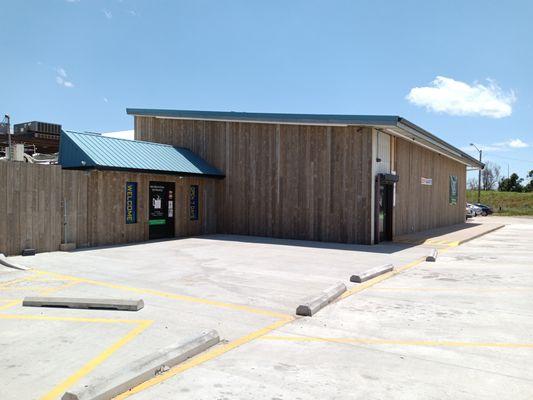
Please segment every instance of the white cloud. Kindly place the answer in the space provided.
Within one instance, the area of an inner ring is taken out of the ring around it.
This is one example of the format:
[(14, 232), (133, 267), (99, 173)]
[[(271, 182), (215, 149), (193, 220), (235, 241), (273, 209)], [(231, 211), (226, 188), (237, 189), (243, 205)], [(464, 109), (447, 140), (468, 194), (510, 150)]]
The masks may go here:
[(65, 69), (60, 67), (56, 69), (57, 74), (56, 78), (56, 82), (58, 85), (70, 88), (74, 87), (74, 85), (71, 81), (67, 80), (67, 74)]
[(107, 19), (112, 19), (113, 16), (111, 11), (107, 10), (108, 9), (103, 9), (102, 11)]
[(516, 101), (516, 97), (513, 91), (505, 92), (499, 87), (495, 81), (488, 79), (486, 85), (475, 83), (470, 85), (464, 82), (441, 76), (437, 76), (429, 86), (412, 88), (406, 98), (410, 102), (415, 105), (424, 107), (428, 110), (452, 115), (465, 116), (482, 116), (494, 118), (503, 118), (511, 115), (512, 111), (512, 104)]
[[(480, 144), (476, 144), (477, 147), (486, 152), (490, 152), (509, 151), (514, 149), (525, 148), (530, 147), (530, 144), (527, 143), (518, 138), (514, 139), (510, 139), (502, 142), (498, 142), (486, 145)], [(470, 146), (466, 146), (461, 149), (464, 151), (472, 151), (474, 147)]]
[(528, 144), (517, 138), (518, 139), (513, 139), (508, 142), (509, 147), (514, 148), (524, 148), (529, 147), (529, 144)]
[(103, 97), (103, 101), (106, 103), (108, 103), (108, 101), (109, 101), (107, 97)]

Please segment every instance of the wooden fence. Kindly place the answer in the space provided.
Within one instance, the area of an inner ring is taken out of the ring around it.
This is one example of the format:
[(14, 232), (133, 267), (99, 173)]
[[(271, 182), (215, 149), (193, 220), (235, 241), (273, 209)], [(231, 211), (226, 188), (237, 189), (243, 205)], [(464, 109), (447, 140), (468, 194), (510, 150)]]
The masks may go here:
[[(75, 243), (77, 247), (84, 247), (136, 242), (149, 240), (147, 195), (149, 181), (172, 181), (176, 183), (176, 196), (177, 206), (175, 222), (175, 236), (187, 236), (214, 233), (216, 228), (215, 196), (217, 180), (199, 177), (180, 177), (169, 175), (104, 171), (90, 171), (62, 170), (60, 166), (39, 165), (17, 162), (0, 162), (0, 252), (9, 255), (19, 255), (23, 249), (32, 248), (40, 252), (57, 251), (61, 243)], [(134, 181), (139, 183), (139, 196), (138, 223), (125, 225), (125, 181)], [(190, 221), (187, 213), (189, 185), (198, 185), (201, 202), (201, 211), (198, 220)]]

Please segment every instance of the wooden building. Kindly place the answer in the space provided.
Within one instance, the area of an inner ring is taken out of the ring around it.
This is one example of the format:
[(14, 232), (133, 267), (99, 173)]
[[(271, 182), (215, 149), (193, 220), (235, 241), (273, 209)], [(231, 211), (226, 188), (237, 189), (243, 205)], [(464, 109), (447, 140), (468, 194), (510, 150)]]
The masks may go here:
[(216, 183), (216, 229), (217, 233), (252, 235), (294, 239), (370, 244), (392, 239), (397, 235), (461, 223), (465, 220), (466, 167), (482, 168), (483, 164), (458, 149), (412, 123), (398, 116), (274, 114), (139, 109), (128, 109), (127, 113), (135, 117), (135, 140), (164, 143), (187, 148), (224, 173), (225, 178)]
[(371, 244), (393, 239), (397, 235), (461, 223), (465, 220), (466, 167), (482, 168), (482, 164), (461, 151), (403, 118), (391, 116), (309, 115), (127, 109), (135, 118), (135, 141), (71, 132), (61, 132), (59, 165), (44, 166), (11, 161), (0, 162), (0, 186), (6, 188), (0, 199), (0, 253), (19, 254), (24, 248), (34, 248), (38, 251), (57, 251), (62, 243), (73, 243), (78, 247), (85, 247), (137, 242), (151, 239), (219, 233), (349, 243)]

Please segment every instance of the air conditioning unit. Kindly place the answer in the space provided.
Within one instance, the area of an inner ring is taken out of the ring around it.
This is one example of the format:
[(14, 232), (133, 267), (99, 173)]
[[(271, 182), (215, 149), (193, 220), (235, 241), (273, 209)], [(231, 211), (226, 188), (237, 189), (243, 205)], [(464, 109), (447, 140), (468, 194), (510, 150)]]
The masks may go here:
[(61, 125), (42, 122), (36, 121), (32, 121), (30, 122), (22, 123), (14, 125), (14, 134), (17, 135), (17, 134), (32, 133), (36, 132), (55, 135), (60, 135), (61, 131)]
[(24, 156), (24, 144), (16, 144), (11, 146), (11, 152), (9, 148), (10, 147), (5, 147), (5, 153), (8, 159), (14, 161), (18, 161), (22, 162), (25, 161)]

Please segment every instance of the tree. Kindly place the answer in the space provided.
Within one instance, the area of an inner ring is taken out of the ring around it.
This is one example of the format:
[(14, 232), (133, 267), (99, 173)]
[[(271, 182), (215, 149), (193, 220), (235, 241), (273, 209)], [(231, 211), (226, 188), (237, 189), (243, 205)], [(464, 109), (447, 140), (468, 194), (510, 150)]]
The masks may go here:
[(500, 179), (500, 173), (501, 169), (500, 166), (488, 160), (485, 164), (485, 168), (481, 172), (481, 178), (482, 190), (493, 190)]
[(515, 173), (514, 173), (508, 178), (500, 179), (498, 191), (515, 192), (522, 192), (524, 188), (522, 185), (523, 179), (524, 178), (519, 178), (519, 176)]
[(477, 190), (478, 182), (479, 181), (475, 178), (470, 178), (467, 183), (467, 188), (470, 190)]
[(529, 181), (524, 187), (524, 191), (527, 192), (533, 192), (533, 170), (530, 170), (527, 175), (527, 177), (529, 180)]

